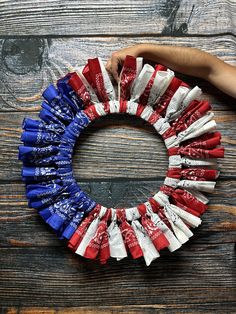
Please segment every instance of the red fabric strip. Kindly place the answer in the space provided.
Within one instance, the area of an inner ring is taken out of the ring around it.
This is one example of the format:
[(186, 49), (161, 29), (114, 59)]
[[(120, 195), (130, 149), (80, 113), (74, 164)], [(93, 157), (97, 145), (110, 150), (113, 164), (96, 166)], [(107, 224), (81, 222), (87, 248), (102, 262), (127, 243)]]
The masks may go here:
[(134, 260), (135, 259), (140, 257), (144, 255), (143, 254), (142, 250), (138, 242), (137, 238), (133, 229), (131, 225), (125, 220), (121, 223), (120, 228), (121, 232), (126, 246), (130, 252)]
[(156, 249), (159, 251), (169, 246), (170, 243), (160, 229), (156, 226), (152, 220), (145, 216), (142, 216), (141, 221), (142, 225), (151, 239)]
[(89, 93), (81, 79), (75, 71), (74, 73), (72, 73), (70, 78), (68, 82), (68, 83), (72, 88), (78, 96), (83, 102), (85, 107), (89, 105), (90, 104), (91, 106), (91, 98)]

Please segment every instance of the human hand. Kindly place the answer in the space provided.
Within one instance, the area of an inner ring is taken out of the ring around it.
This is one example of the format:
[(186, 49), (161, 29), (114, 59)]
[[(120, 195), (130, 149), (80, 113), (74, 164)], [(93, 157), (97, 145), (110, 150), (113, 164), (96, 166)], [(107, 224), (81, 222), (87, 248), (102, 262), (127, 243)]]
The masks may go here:
[(117, 82), (119, 81), (119, 67), (122, 67), (125, 57), (128, 55), (135, 57), (138, 57), (140, 54), (142, 45), (135, 45), (130, 47), (124, 48), (122, 49), (112, 53), (111, 58), (107, 61), (106, 66), (106, 70), (114, 77)]

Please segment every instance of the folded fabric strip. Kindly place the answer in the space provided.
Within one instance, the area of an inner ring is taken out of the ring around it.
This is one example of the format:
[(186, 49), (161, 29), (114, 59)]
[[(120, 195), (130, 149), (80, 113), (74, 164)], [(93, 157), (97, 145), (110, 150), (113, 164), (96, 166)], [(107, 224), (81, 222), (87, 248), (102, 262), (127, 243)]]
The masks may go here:
[(84, 109), (92, 103), (92, 98), (90, 94), (89, 85), (85, 78), (83, 78), (82, 74), (78, 75), (80, 74), (75, 72), (73, 73), (72, 73), (70, 78), (68, 81), (69, 86), (74, 90), (76, 94), (83, 103)]
[(168, 240), (159, 228), (154, 224), (152, 220), (144, 216), (142, 216), (141, 223), (144, 228), (152, 241), (156, 249), (159, 251), (169, 246), (169, 244), (170, 244)]
[(18, 149), (19, 150), (18, 157), (20, 160), (27, 164), (32, 164), (36, 161), (43, 157), (55, 155), (57, 154), (59, 149), (58, 146), (53, 145), (49, 145), (44, 147), (36, 147), (26, 146), (20, 145)]
[(110, 257), (110, 252), (108, 236), (107, 227), (106, 229), (103, 236), (100, 247), (99, 254), (99, 259), (101, 264), (105, 264)]
[(142, 250), (138, 242), (138, 240), (135, 234), (134, 230), (130, 224), (125, 220), (124, 219), (121, 223), (120, 227), (124, 242), (127, 248), (131, 254), (134, 259), (141, 257), (143, 254)]
[(107, 209), (105, 207), (101, 207), (99, 214), (94, 218), (91, 222), (89, 221), (90, 224), (87, 229), (82, 239), (75, 252), (77, 254), (84, 256), (86, 249), (96, 233), (96, 231), (100, 222), (102, 218), (105, 214)]
[(171, 196), (172, 202), (180, 204), (184, 205), (200, 213), (201, 214), (205, 211), (207, 207), (205, 203), (200, 200), (192, 194), (187, 191), (183, 189), (176, 189), (172, 192)]
[(100, 205), (97, 205), (81, 223), (77, 228), (73, 235), (70, 239), (67, 246), (75, 252), (79, 245), (82, 240), (85, 233), (92, 221), (94, 220), (98, 213), (101, 207)]
[(69, 73), (57, 81), (57, 86), (59, 93), (61, 93), (66, 101), (69, 103), (74, 113), (78, 112), (79, 110), (83, 108), (83, 103), (77, 96), (74, 90), (70, 85), (69, 82), (71, 78), (72, 74), (73, 73)]
[[(148, 202), (145, 203), (145, 204), (151, 219), (156, 226), (162, 231), (166, 238), (169, 243), (168, 247), (169, 251), (173, 252), (181, 247), (181, 244), (175, 236), (171, 230), (167, 225), (163, 219), (161, 219), (159, 215), (153, 212), (153, 208), (151, 204)], [(160, 212), (159, 213), (160, 215)]]
[(166, 112), (166, 110), (173, 96), (181, 84), (181, 86), (190, 87), (185, 83), (183, 82), (179, 79), (175, 77), (173, 77), (168, 87), (165, 92), (160, 99), (158, 103), (159, 104), (154, 105), (155, 111), (162, 115), (163, 116), (165, 116)]
[(103, 237), (107, 231), (107, 224), (104, 218), (99, 223), (96, 231), (94, 235), (86, 248), (84, 253), (83, 256), (90, 259), (95, 259), (97, 256), (99, 252), (100, 247), (102, 242)]
[(224, 156), (224, 149), (223, 147), (219, 147), (212, 149), (209, 150), (200, 148), (186, 147), (180, 147), (178, 148), (172, 147), (168, 149), (168, 153), (170, 156), (173, 155), (177, 155), (188, 156), (192, 158), (223, 158)]
[(93, 86), (99, 100), (100, 101), (104, 103), (110, 100), (114, 100), (115, 98), (115, 93), (114, 88), (110, 80), (110, 78), (100, 58), (97, 58), (93, 59), (89, 59), (88, 62), (89, 73), (91, 80), (91, 86)]
[(47, 124), (39, 120), (35, 120), (28, 118), (24, 118), (22, 125), (22, 128), (26, 131), (32, 131), (30, 132), (38, 131), (55, 132), (53, 133), (59, 134), (63, 133), (65, 130), (65, 126), (62, 124), (56, 124), (50, 123), (52, 124)]
[(210, 133), (204, 134), (195, 138), (188, 140), (185, 141), (180, 145), (184, 147), (189, 147), (206, 149), (210, 149), (214, 148), (221, 143), (221, 134), (218, 132), (212, 132)]
[(125, 100), (131, 99), (130, 98), (131, 90), (134, 84), (135, 79), (139, 74), (142, 68), (142, 64), (143, 60), (142, 58), (135, 58), (131, 56), (126, 56), (123, 65), (120, 75), (120, 78), (118, 86), (118, 99)]
[(138, 240), (140, 246), (142, 250), (144, 259), (145, 259), (146, 264), (148, 267), (151, 263), (153, 261), (160, 256), (160, 255), (154, 245), (147, 233), (140, 223), (136, 220), (132, 221), (132, 226), (134, 230), (136, 236)]

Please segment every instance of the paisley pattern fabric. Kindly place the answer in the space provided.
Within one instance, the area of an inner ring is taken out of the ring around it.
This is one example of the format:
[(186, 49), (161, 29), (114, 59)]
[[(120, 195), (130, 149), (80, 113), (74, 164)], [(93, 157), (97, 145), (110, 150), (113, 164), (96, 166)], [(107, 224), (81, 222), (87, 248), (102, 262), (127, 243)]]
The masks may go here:
[[(43, 92), (42, 108), (39, 114), (40, 120), (25, 118), (22, 125), (23, 131), (21, 138), (23, 145), (19, 146), (19, 159), (23, 162), (22, 179), (26, 185), (26, 194), (29, 206), (37, 209), (44, 221), (54, 229), (60, 239), (68, 239), (68, 247), (77, 254), (90, 259), (98, 259), (105, 264), (110, 257), (120, 260), (130, 255), (134, 259), (143, 257), (147, 265), (160, 256), (159, 252), (166, 247), (172, 252), (181, 247), (193, 234), (191, 229), (200, 225), (201, 221), (200, 216), (206, 209), (208, 200), (201, 192), (213, 192), (216, 180), (219, 175), (216, 159), (224, 157), (224, 148), (220, 146), (221, 134), (217, 132), (211, 105), (205, 100), (198, 100), (201, 90), (197, 87), (192, 88), (174, 76), (174, 72), (161, 65), (152, 66), (148, 64), (143, 65), (143, 59), (126, 56), (121, 72), (117, 98), (109, 76), (100, 58), (90, 59), (81, 72), (70, 73), (57, 81), (57, 86), (51, 85)], [(169, 165), (166, 177), (160, 191), (143, 203), (131, 208), (107, 208), (97, 203), (81, 190), (73, 175), (72, 157), (75, 144), (80, 134), (93, 120), (105, 115), (117, 113), (134, 115), (150, 123), (164, 140), (169, 157)]]

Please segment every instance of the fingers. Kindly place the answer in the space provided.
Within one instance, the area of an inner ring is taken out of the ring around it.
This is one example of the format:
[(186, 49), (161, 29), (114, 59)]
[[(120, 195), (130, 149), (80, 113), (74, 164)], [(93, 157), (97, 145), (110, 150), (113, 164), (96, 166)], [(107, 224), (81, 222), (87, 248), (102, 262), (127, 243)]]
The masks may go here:
[(122, 66), (125, 59), (127, 55), (128, 55), (132, 56), (136, 58), (140, 53), (139, 45), (135, 45), (130, 47), (124, 48), (122, 49), (112, 53), (111, 58), (107, 61), (106, 68), (109, 73), (111, 73), (114, 78), (118, 83), (119, 81), (119, 67)]
[(119, 61), (118, 57), (114, 54), (112, 54), (111, 59), (108, 60), (106, 66), (107, 71), (111, 73), (116, 81), (118, 82), (119, 81), (119, 77), (118, 70)]
[(107, 71), (111, 74), (112, 74), (111, 67), (111, 60), (109, 59), (106, 64), (105, 67)]
[(115, 79), (118, 82), (119, 81), (118, 68), (119, 61), (117, 57), (113, 55), (111, 59), (111, 68), (112, 74)]

